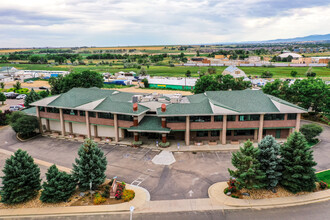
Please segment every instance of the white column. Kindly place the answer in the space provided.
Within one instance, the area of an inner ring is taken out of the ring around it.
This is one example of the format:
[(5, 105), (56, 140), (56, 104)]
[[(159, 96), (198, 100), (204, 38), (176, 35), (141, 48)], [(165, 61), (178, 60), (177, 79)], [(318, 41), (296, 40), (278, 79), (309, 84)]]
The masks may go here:
[(300, 128), (301, 113), (297, 113), (296, 124), (295, 131), (299, 132)]
[(225, 145), (226, 143), (226, 135), (227, 131), (226, 133), (227, 125), (227, 115), (224, 115), (223, 118), (223, 127), (221, 135), (222, 135), (221, 141), (222, 145)]
[(117, 114), (114, 114), (114, 122), (115, 136), (115, 142), (119, 142), (119, 138), (118, 123), (118, 119)]
[(258, 141), (259, 143), (262, 139), (263, 131), (263, 129), (264, 115), (265, 114), (260, 114), (259, 129), (258, 137)]
[(186, 116), (186, 125), (185, 138), (185, 142), (187, 146), (190, 145), (190, 116)]
[(63, 113), (63, 109), (59, 109), (60, 115), (60, 121), (62, 134), (60, 135), (65, 136), (65, 126)]
[(88, 111), (85, 111), (86, 124), (87, 134), (87, 138), (91, 138), (91, 129), (90, 124)]

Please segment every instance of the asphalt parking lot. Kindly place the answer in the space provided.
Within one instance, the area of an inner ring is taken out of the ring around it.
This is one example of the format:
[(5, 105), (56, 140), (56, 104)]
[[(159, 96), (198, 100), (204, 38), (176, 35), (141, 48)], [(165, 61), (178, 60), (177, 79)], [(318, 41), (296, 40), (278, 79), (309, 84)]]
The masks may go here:
[(24, 99), (17, 100), (15, 99), (7, 99), (4, 104), (6, 105), (1, 105), (1, 102), (0, 105), (0, 110), (5, 111), (3, 110), (8, 110), (11, 105), (25, 104), (24, 103)]

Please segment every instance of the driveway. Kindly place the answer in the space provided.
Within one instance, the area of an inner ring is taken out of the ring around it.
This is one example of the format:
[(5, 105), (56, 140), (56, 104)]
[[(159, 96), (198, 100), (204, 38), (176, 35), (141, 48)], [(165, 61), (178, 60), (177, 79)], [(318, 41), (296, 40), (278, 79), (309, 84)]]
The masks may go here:
[[(195, 154), (191, 152), (176, 152), (174, 155), (176, 162), (170, 166), (156, 165), (151, 162), (152, 158), (160, 152), (145, 148), (136, 148), (104, 145), (100, 145), (104, 152), (107, 158), (108, 164), (106, 173), (108, 178), (115, 176), (120, 180), (144, 187), (151, 193), (151, 200), (164, 200), (194, 198), (208, 198), (208, 187), (216, 182), (229, 180), (227, 168), (233, 168), (231, 164), (231, 152), (199, 152)], [(22, 143), (17, 140), (14, 133), (10, 127), (5, 127), (0, 132), (0, 144), (1, 148), (11, 151), (15, 151), (20, 148), (29, 152), (33, 157), (70, 168), (72, 168), (72, 164), (77, 156), (77, 152), (81, 143), (76, 142), (45, 137), (39, 137), (30, 141)], [(330, 163), (329, 159), (330, 151), (330, 128), (327, 126), (321, 136), (322, 142), (314, 147), (314, 157), (317, 163), (316, 170), (318, 171), (330, 168)]]

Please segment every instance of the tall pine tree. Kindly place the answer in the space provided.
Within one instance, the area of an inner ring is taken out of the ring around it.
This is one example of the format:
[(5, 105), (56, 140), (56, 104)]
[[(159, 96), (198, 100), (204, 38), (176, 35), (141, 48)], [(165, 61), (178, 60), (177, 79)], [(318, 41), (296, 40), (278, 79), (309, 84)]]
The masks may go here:
[(87, 139), (81, 146), (78, 151), (79, 158), (75, 158), (75, 164), (73, 164), (73, 176), (78, 183), (80, 191), (85, 191), (90, 189), (90, 182), (92, 182), (92, 188), (95, 189), (104, 182), (106, 177), (105, 173), (107, 164), (107, 161), (102, 150), (98, 147), (96, 143), (89, 139)]
[(35, 92), (33, 88), (32, 88), (30, 92), (31, 93), (28, 93), (24, 101), (24, 104), (26, 108), (32, 107), (30, 105), (30, 104), (42, 98), (41, 97), (38, 93)]
[(60, 172), (56, 166), (57, 165), (52, 165), (48, 170), (46, 174), (47, 182), (44, 182), (42, 186), (43, 186), (43, 190), (41, 194), (40, 200), (43, 202), (49, 203), (53, 203), (64, 202), (68, 200), (74, 192), (76, 188), (76, 184), (72, 176), (73, 175), (68, 174), (65, 172)]
[(299, 132), (295, 132), (290, 135), (286, 142), (281, 148), (281, 153), (283, 160), (282, 162), (283, 166), (281, 185), (291, 192), (295, 193), (303, 191), (310, 191), (314, 190), (316, 186), (315, 183), (317, 180), (315, 173), (315, 169), (312, 167), (316, 165), (316, 163), (313, 158), (313, 153), (311, 149), (308, 145), (304, 135)]
[(260, 167), (261, 169), (266, 175), (265, 183), (267, 184), (267, 189), (272, 189), (276, 187), (280, 180), (281, 176), (281, 166), (282, 158), (280, 158), (280, 146), (276, 141), (274, 137), (270, 135), (265, 136), (258, 145), (259, 150), (259, 154), (258, 159), (260, 163)]
[(258, 148), (254, 147), (252, 142), (248, 140), (249, 141), (245, 142), (243, 147), (240, 147), (240, 151), (232, 154), (232, 165), (238, 169), (234, 171), (229, 169), (228, 170), (231, 176), (236, 178), (236, 181), (239, 182), (239, 187), (249, 189), (257, 189), (265, 187), (265, 180), (266, 176), (264, 172), (260, 168), (260, 164), (257, 158), (258, 158), (259, 152)]
[(25, 202), (31, 199), (36, 196), (41, 188), (40, 170), (38, 166), (34, 162), (33, 158), (25, 151), (18, 149), (11, 157), (6, 160), (5, 166), (3, 170), (4, 175), (2, 178), (2, 184), (3, 184), (1, 192), (1, 202), (8, 204), (15, 204)]

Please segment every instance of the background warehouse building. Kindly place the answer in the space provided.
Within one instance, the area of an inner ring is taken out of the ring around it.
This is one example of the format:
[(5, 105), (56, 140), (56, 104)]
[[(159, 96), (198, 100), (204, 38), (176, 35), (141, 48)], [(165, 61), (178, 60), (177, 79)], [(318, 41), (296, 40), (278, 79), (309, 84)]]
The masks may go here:
[(229, 142), (249, 139), (259, 141), (266, 135), (272, 135), (277, 138), (285, 138), (295, 129), (299, 130), (301, 112), (305, 114), (306, 110), (281, 99), (265, 94), (261, 91), (250, 90), (232, 91), (210, 91), (200, 94), (185, 96), (178, 94), (174, 95), (148, 94), (137, 94), (121, 92), (113, 90), (103, 90), (96, 88), (75, 88), (66, 93), (46, 98), (33, 103), (35, 107), (25, 110), (29, 114), (36, 115), (40, 120), (41, 126), (43, 131), (57, 132), (64, 136), (73, 135), (83, 135), (88, 138), (103, 139), (109, 136), (117, 142), (130, 138), (137, 140), (144, 138), (161, 140), (165, 143), (169, 140), (184, 140), (187, 146), (193, 141), (217, 141), (223, 145)]

